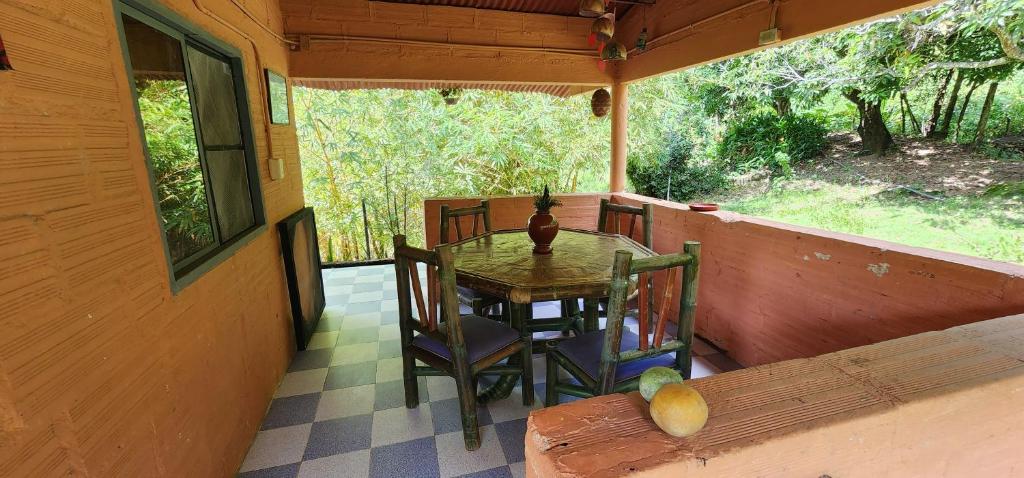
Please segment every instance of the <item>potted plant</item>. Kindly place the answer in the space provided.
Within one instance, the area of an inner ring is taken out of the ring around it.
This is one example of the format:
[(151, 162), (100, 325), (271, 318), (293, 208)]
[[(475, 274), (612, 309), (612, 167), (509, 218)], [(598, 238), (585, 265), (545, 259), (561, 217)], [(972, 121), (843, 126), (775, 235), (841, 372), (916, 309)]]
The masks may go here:
[(528, 225), (528, 235), (535, 244), (533, 251), (536, 254), (549, 254), (553, 251), (551, 245), (559, 231), (559, 225), (556, 218), (550, 214), (551, 208), (561, 206), (561, 201), (551, 197), (547, 186), (545, 186), (542, 195), (534, 197), (535, 213), (529, 218)]

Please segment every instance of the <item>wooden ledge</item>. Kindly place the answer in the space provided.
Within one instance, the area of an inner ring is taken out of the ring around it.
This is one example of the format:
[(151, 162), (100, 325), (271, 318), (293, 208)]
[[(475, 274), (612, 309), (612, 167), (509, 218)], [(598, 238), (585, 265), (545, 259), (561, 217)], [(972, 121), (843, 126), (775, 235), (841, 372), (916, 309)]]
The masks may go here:
[(901, 338), (815, 357), (781, 362), (690, 381), (707, 399), (711, 412), (707, 427), (694, 436), (679, 440), (661, 432), (651, 420), (645, 403), (638, 394), (604, 396), (536, 411), (530, 415), (526, 439), (527, 475), (535, 477), (710, 476), (1010, 476), (1024, 467), (1024, 459), (1017, 450), (1024, 436), (1024, 356), (1024, 314)]

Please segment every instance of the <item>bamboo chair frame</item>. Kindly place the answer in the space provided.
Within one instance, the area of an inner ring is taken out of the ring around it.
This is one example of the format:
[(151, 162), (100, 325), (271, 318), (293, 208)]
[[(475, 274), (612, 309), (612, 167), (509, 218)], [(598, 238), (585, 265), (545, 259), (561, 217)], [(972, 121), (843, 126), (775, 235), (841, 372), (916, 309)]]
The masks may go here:
[[(451, 208), (446, 204), (440, 206), (439, 244), (448, 244), (453, 242), (458, 242), (484, 234), (492, 231), (489, 201), (485, 199), (478, 206), (462, 208)], [(507, 315), (508, 306), (499, 297), (469, 297), (459, 293), (459, 302), (472, 308), (474, 315), (487, 317), (486, 311), (495, 305), (501, 304), (503, 317)], [(470, 231), (464, 234), (462, 226), (463, 218), (467, 216), (472, 216), (472, 225)], [(452, 223), (456, 234), (455, 241), (451, 240)]]
[[(557, 404), (559, 393), (580, 397), (590, 397), (617, 392), (633, 391), (638, 388), (639, 376), (616, 382), (616, 369), (619, 364), (675, 352), (675, 366), (687, 380), (691, 375), (691, 357), (697, 296), (701, 245), (697, 242), (685, 242), (682, 253), (632, 260), (632, 253), (621, 251), (616, 253), (610, 290), (608, 316), (597, 377), (591, 377), (569, 359), (556, 347), (547, 351), (546, 407)], [(634, 275), (641, 275), (639, 294), (641, 298), (638, 319), (640, 339), (636, 350), (620, 351), (624, 322), (629, 298), (630, 278)], [(648, 299), (654, 296), (652, 274), (663, 270), (667, 272), (666, 285), (656, 318), (653, 307), (647, 307)], [(675, 298), (679, 299), (678, 324), (675, 338), (665, 342), (664, 336), (668, 318), (669, 302)], [(559, 383), (558, 368), (563, 368), (582, 384)], [(653, 338), (648, 342), (649, 324), (653, 324)], [(678, 268), (682, 268), (682, 277), (679, 281)], [(676, 292), (677, 283), (680, 290)]]
[[(407, 408), (416, 408), (419, 404), (418, 376), (450, 376), (455, 379), (458, 389), (466, 449), (471, 451), (480, 447), (480, 439), (477, 415), (476, 383), (478, 375), (521, 375), (525, 390), (531, 390), (533, 381), (530, 340), (522, 324), (512, 324), (520, 333), (520, 337), (514, 342), (488, 355), (474, 363), (470, 363), (462, 326), (455, 286), (454, 258), (449, 245), (442, 245), (430, 251), (408, 246), (405, 236), (394, 236), (395, 265), (398, 294), (400, 335), (402, 348), (404, 388)], [(416, 333), (428, 336), (446, 345), (451, 357), (450, 362), (412, 345)], [(425, 299), (418, 271), (420, 262), (437, 276), (437, 282), (429, 283), (439, 300), (440, 317), (429, 300)], [(522, 366), (497, 363), (518, 354), (522, 355)], [(528, 397), (524, 392), (523, 401), (525, 406), (533, 405), (532, 391)], [(424, 366), (415, 365), (418, 360), (428, 365)]]

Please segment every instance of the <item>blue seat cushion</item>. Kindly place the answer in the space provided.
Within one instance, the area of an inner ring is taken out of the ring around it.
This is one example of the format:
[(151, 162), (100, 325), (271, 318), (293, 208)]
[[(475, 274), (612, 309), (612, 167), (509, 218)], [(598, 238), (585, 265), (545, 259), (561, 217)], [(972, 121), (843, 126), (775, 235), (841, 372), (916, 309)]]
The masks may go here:
[[(563, 356), (578, 367), (592, 379), (597, 381), (599, 373), (600, 361), (604, 340), (605, 331), (601, 330), (580, 335), (560, 342), (556, 348)], [(620, 362), (616, 368), (615, 383), (635, 378), (651, 367), (660, 366), (675, 368), (675, 352), (627, 362)], [(620, 351), (638, 350), (639, 346), (639, 336), (628, 330), (624, 330), (620, 346)]]
[[(463, 334), (470, 362), (474, 363), (515, 342), (521, 338), (518, 331), (500, 322), (472, 315), (463, 315), (461, 319)], [(451, 354), (445, 343), (424, 335), (416, 335), (411, 345), (445, 360), (451, 361)]]

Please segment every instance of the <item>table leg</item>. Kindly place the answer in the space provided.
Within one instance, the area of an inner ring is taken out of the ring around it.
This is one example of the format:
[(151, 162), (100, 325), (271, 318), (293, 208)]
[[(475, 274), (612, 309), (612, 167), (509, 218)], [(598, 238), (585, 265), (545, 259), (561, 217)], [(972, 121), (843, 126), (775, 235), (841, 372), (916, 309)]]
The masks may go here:
[[(526, 344), (526, 354), (518, 353), (509, 357), (508, 364), (512, 366), (524, 365), (523, 356), (530, 357), (531, 335), (527, 328), (528, 314), (532, 312), (532, 304), (521, 304), (510, 302), (511, 325), (519, 330)], [(485, 404), (491, 401), (507, 398), (511, 393), (521, 375), (501, 375), (495, 384), (479, 394), (477, 398), (479, 403)], [(532, 383), (522, 389), (530, 394), (530, 400), (532, 404)], [(532, 362), (525, 365), (531, 366)]]
[(599, 299), (584, 299), (584, 310), (583, 315), (584, 333), (599, 330), (599, 323), (598, 319), (599, 309)]

